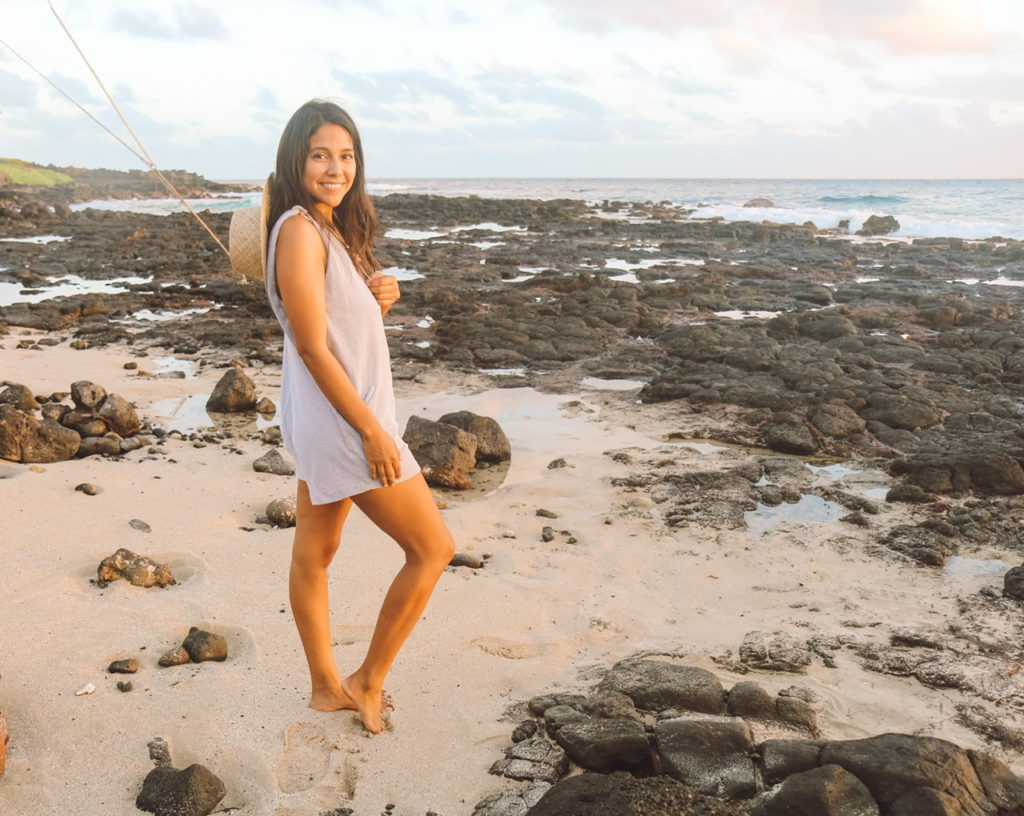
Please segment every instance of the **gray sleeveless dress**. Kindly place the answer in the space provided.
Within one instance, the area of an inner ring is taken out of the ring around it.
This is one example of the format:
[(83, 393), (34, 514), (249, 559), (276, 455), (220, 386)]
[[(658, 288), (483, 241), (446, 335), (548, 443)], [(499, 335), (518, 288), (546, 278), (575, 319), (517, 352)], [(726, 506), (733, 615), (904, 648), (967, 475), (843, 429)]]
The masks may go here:
[(299, 205), (283, 213), (271, 230), (268, 249), (266, 283), (269, 302), (284, 332), (283, 367), (280, 406), (281, 429), (285, 446), (295, 460), (297, 477), (307, 482), (312, 504), (330, 503), (382, 486), (379, 480), (371, 479), (361, 436), (325, 398), (295, 347), (293, 332), (277, 291), (274, 257), (281, 224), (297, 213), (311, 221), (321, 234), (327, 249), (326, 279), (327, 344), (384, 430), (393, 437), (401, 454), (401, 482), (419, 473), (419, 467), (399, 433), (392, 383), (389, 352), (379, 306), (339, 239), (321, 226)]

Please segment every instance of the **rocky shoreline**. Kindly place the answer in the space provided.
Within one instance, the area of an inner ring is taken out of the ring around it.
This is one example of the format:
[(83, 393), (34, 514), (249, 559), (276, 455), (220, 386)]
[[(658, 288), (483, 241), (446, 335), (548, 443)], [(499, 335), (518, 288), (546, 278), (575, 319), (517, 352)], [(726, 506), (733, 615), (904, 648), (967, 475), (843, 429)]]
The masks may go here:
[[(815, 618), (797, 628), (767, 625), (729, 652), (707, 655), (726, 672), (774, 674), (854, 665), (865, 671), (914, 681), (923, 695), (943, 690), (956, 695), (955, 719), (1013, 766), (1024, 747), (1022, 581), (1024, 501), (1024, 332), (1018, 319), (1024, 291), (1024, 243), (1007, 239), (862, 240), (805, 225), (690, 220), (687, 212), (664, 203), (624, 204), (392, 195), (376, 200), (384, 228), (377, 255), (388, 266), (403, 270), (402, 297), (387, 320), (396, 378), (414, 384), (441, 372), (499, 388), (575, 393), (588, 382), (623, 388), (597, 391), (604, 407), (623, 426), (641, 425), (651, 415), (670, 428), (661, 447), (607, 449), (608, 481), (623, 497), (622, 517), (644, 515), (669, 535), (700, 528), (727, 537), (748, 527), (751, 510), (797, 506), (809, 497), (833, 510), (850, 533), (816, 544), (914, 570), (942, 570), (956, 558), (1004, 562), (1007, 568), (925, 628), (886, 618)], [(42, 362), (53, 345), (96, 349), (109, 346), (140, 358), (168, 351), (202, 370), (241, 365), (261, 372), (280, 365), (280, 333), (258, 281), (240, 285), (217, 246), (186, 215), (152, 216), (9, 199), (0, 203), (0, 281), (40, 297), (68, 275), (86, 282), (122, 281), (113, 292), (88, 292), (0, 306), (0, 349), (38, 350)], [(803, 736), (814, 744), (815, 760), (785, 774), (766, 773), (764, 744), (745, 738), (736, 755), (759, 755), (741, 796), (747, 813), (782, 813), (765, 791), (781, 795), (795, 772), (817, 787), (853, 791), (829, 812), (926, 813), (1017, 813), (1024, 800), (975, 795), (1004, 771), (952, 747), (891, 747), (895, 752), (938, 751), (963, 773), (974, 762), (973, 794), (940, 790), (935, 811), (899, 809), (900, 791), (861, 773), (813, 717), (813, 703), (796, 694), (782, 707), (803, 714)], [(581, 771), (627, 770), (653, 779), (659, 723), (683, 716), (630, 698), (642, 715), (616, 713), (642, 761), (594, 766), (580, 740), (565, 746), (575, 722), (607, 737), (585, 694), (528, 710)], [(481, 803), (478, 813), (498, 816), (568, 813), (519, 790)], [(687, 444), (719, 446), (721, 463), (705, 466), (680, 452)], [(631, 783), (620, 778), (614, 795), (678, 803), (686, 792), (622, 793)], [(869, 470), (886, 479), (884, 491), (866, 492), (854, 475)], [(700, 785), (669, 762), (669, 775), (708, 796), (718, 789)], [(707, 715), (746, 715), (730, 709), (737, 686)], [(206, 213), (225, 242), (229, 215)], [(836, 479), (821, 480), (815, 468), (846, 467)], [(162, 434), (169, 439), (201, 444), (204, 434)], [(274, 435), (253, 430), (250, 441), (275, 447)], [(547, 787), (571, 768), (559, 760), (557, 774), (538, 777)], [(557, 547), (576, 537), (548, 526)], [(41, 235), (66, 238), (42, 243), (8, 241)]]

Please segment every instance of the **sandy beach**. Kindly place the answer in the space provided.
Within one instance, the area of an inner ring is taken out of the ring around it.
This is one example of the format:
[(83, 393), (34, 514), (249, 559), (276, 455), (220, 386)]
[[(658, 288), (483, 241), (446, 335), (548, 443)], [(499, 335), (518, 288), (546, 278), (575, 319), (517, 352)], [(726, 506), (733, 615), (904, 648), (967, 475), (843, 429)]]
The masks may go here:
[[(344, 807), (364, 815), (394, 804), (394, 814), (467, 814), (480, 799), (514, 783), (488, 774), (527, 699), (546, 692), (586, 690), (595, 676), (621, 658), (643, 652), (711, 669), (726, 683), (754, 678), (772, 693), (797, 682), (818, 694), (820, 731), (832, 740), (895, 731), (936, 736), (994, 752), (1020, 772), (1024, 762), (956, 722), (955, 707), (965, 694), (869, 671), (842, 653), (833, 669), (815, 662), (804, 677), (767, 673), (737, 674), (710, 659), (733, 652), (751, 629), (868, 637), (895, 625), (940, 632), (959, 615), (957, 600), (997, 580), (993, 575), (956, 575), (880, 558), (866, 547), (868, 534), (841, 522), (777, 521), (760, 538), (745, 530), (667, 529), (645, 491), (611, 484), (630, 468), (608, 454), (619, 450), (636, 459), (671, 455), (683, 470), (721, 469), (751, 454), (737, 447), (665, 441), (669, 433), (686, 431), (686, 419), (666, 405), (638, 405), (635, 391), (584, 389), (547, 393), (532, 388), (488, 389), (488, 380), (436, 372), (398, 386), (401, 418), (464, 409), (498, 418), (512, 442), (513, 460), (502, 487), (481, 496), (438, 495), (461, 551), (491, 554), (483, 569), (450, 568), (388, 681), (395, 705), (390, 730), (372, 739), (348, 712), (324, 714), (308, 710), (305, 667), (287, 604), (286, 583), (291, 531), (254, 523), (269, 501), (293, 492), (294, 479), (253, 472), (252, 463), (267, 447), (247, 434), (202, 447), (170, 438), (155, 456), (142, 449), (114, 461), (100, 457), (41, 465), (3, 463), (5, 610), (0, 622), (4, 656), (0, 696), (12, 737), (7, 771), (0, 788), (1, 812), (29, 816), (66, 812), (131, 814), (142, 779), (151, 767), (146, 742), (159, 735), (169, 740), (175, 767), (202, 762), (224, 781), (228, 792), (218, 812), (306, 816)], [(45, 395), (86, 377), (135, 403), (143, 418), (183, 397), (209, 394), (221, 371), (203, 370), (185, 379), (154, 378), (122, 367), (136, 358), (129, 347), (17, 349), (12, 341), (46, 335), (22, 329), (3, 339), (3, 377)], [(399, 550), (355, 512), (331, 574), (338, 664), (350, 667), (361, 657), (386, 582), (399, 564)], [(170, 565), (180, 583), (165, 589), (143, 589), (119, 580), (102, 589), (90, 583), (100, 559), (123, 546)], [(180, 642), (192, 625), (224, 635), (231, 649), (225, 662), (158, 668), (156, 658)], [(132, 656), (141, 662), (130, 693), (119, 692), (106, 664)], [(876, 493), (892, 480), (880, 471), (846, 473), (849, 490)], [(276, 400), (279, 369), (269, 365), (253, 373), (260, 394)], [(547, 523), (572, 534), (544, 543), (540, 532)], [(883, 505), (887, 524), (909, 511)], [(101, 488), (95, 497), (74, 490), (85, 481)], [(535, 516), (538, 507), (557, 513), (555, 522)], [(146, 521), (151, 533), (132, 528), (131, 519)], [(74, 695), (89, 682), (95, 693)], [(567, 467), (546, 467), (561, 456)]]

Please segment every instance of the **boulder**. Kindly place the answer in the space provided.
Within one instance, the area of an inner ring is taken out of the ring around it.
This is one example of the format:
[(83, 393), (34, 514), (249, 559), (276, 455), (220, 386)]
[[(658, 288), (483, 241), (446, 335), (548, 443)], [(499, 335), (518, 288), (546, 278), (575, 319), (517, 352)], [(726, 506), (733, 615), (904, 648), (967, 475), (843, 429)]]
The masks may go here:
[(409, 418), (403, 437), (421, 468), (427, 483), (437, 486), (464, 489), (471, 486), (468, 472), (475, 466), (477, 441), (475, 436), (447, 423), (435, 422), (413, 415)]
[(919, 428), (929, 428), (941, 422), (942, 412), (937, 406), (922, 398), (912, 398), (896, 393), (879, 392), (870, 395), (867, 400), (867, 407), (860, 412), (863, 419), (878, 421), (892, 428), (912, 431)]
[(747, 666), (761, 670), (798, 673), (805, 673), (812, 659), (806, 643), (791, 635), (781, 632), (770, 633), (753, 630), (745, 635), (739, 649), (739, 660)]
[(151, 770), (144, 780), (142, 789), (136, 800), (136, 808), (160, 816), (208, 816), (226, 794), (226, 788), (219, 778), (202, 765), (194, 764), (183, 770), (177, 770), (167, 764), (159, 764)]
[(257, 402), (254, 382), (241, 368), (233, 367), (228, 369), (218, 382), (206, 403), (206, 411), (220, 413), (235, 413), (253, 411)]
[(138, 414), (134, 406), (126, 400), (118, 395), (112, 393), (107, 395), (98, 408), (96, 414), (106, 420), (110, 430), (122, 436), (131, 436), (139, 431), (141, 424)]
[(273, 500), (268, 505), (265, 512), (268, 520), (274, 525), (280, 527), (291, 527), (295, 525), (296, 521), (296, 499), (293, 497), (286, 497)]
[[(795, 774), (786, 778), (776, 793), (767, 803), (767, 816), (879, 816), (879, 809), (870, 792), (858, 778), (838, 765), (825, 765), (814, 769)], [(928, 811), (919, 811), (923, 816)]]
[(555, 782), (568, 770), (568, 757), (563, 749), (540, 737), (521, 740), (505, 750), (505, 758), (496, 762), (491, 768), (489, 772), (518, 780), (535, 780), (551, 783)]
[(537, 804), (544, 794), (552, 787), (546, 783), (536, 783), (525, 788), (515, 788), (498, 792), (489, 796), (477, 803), (471, 816), (525, 816), (530, 809)]
[(257, 472), (286, 476), (294, 475), (295, 471), (294, 467), (283, 459), (281, 454), (275, 449), (271, 449), (262, 456), (253, 462), (253, 469)]
[(119, 439), (108, 436), (90, 436), (82, 439), (76, 455), (79, 459), (94, 455), (118, 455), (122, 453), (121, 443)]
[(181, 645), (188, 654), (192, 662), (215, 661), (225, 661), (228, 655), (228, 645), (226, 640), (223, 636), (200, 629), (196, 627), (191, 627), (188, 634)]
[(742, 207), (749, 208), (774, 208), (776, 205), (769, 199), (762, 197), (756, 197), (746, 202)]
[(872, 236), (890, 234), (900, 229), (900, 224), (895, 217), (890, 215), (880, 216), (872, 214), (863, 223), (861, 229), (856, 231), (856, 235), (861, 236)]
[(987, 754), (969, 748), (966, 753), (975, 770), (989, 803), (999, 809), (1000, 813), (1013, 814), (1024, 812), (1024, 778), (1016, 775), (1002, 762)]
[(837, 438), (843, 438), (863, 433), (865, 429), (865, 421), (855, 412), (845, 405), (826, 403), (817, 407), (809, 417), (811, 424), (826, 436)]
[(763, 432), (763, 439), (765, 447), (778, 452), (801, 455), (814, 453), (818, 448), (818, 444), (811, 430), (801, 422), (772, 422), (766, 426)]
[(155, 586), (166, 587), (177, 583), (169, 567), (154, 561), (146, 556), (138, 555), (124, 548), (120, 548), (112, 555), (106, 558), (99, 564), (97, 572), (97, 584), (104, 588), (109, 582), (123, 578), (133, 585), (144, 587)]
[(635, 719), (588, 719), (584, 721), (566, 724), (555, 733), (555, 738), (574, 762), (586, 769), (604, 773), (619, 770), (635, 770), (642, 769), (649, 765), (651, 756), (647, 735), (643, 725)]
[(477, 437), (476, 461), (497, 462), (505, 461), (511, 458), (511, 449), (510, 442), (498, 423), (492, 418), (478, 415), (468, 411), (461, 411), (445, 414), (437, 421), (452, 425)]
[(18, 384), (11, 384), (0, 393), (0, 404), (5, 404), (12, 405), (20, 410), (27, 412), (33, 411), (39, 407), (30, 389), (26, 386)]
[(1024, 564), (1010, 569), (1005, 573), (1004, 577), (1003, 596), (1009, 598), (1020, 601), (1024, 601)]
[(678, 718), (658, 721), (654, 730), (657, 751), (666, 773), (706, 794), (726, 798), (746, 798), (757, 792), (757, 778), (752, 759), (753, 743), (750, 728), (741, 718), (721, 717)]
[(108, 430), (108, 422), (92, 412), (78, 410), (65, 411), (59, 422), (65, 427), (74, 431), (83, 438), (103, 436)]
[(765, 784), (772, 785), (792, 775), (818, 767), (820, 755), (825, 742), (795, 739), (769, 739), (759, 746)]
[(617, 691), (630, 697), (638, 708), (653, 711), (660, 711), (671, 708), (711, 714), (717, 714), (724, 711), (725, 692), (716, 675), (702, 668), (675, 664), (662, 661), (641, 659), (620, 661), (607, 674), (598, 687), (600, 691)]
[[(979, 805), (987, 797), (967, 752), (952, 743), (937, 738), (888, 733), (865, 739), (830, 742), (823, 748), (820, 759), (822, 765), (836, 764), (855, 775), (867, 788), (885, 813), (906, 816), (913, 814), (981, 814), (986, 811)], [(953, 810), (934, 809), (935, 802), (946, 797), (958, 800), (964, 808)], [(930, 793), (942, 796), (927, 796), (929, 806), (925, 809), (922, 797)], [(922, 809), (913, 810), (911, 800), (917, 801)]]
[(76, 409), (85, 412), (95, 412), (108, 394), (103, 387), (89, 381), (75, 381), (71, 385), (71, 397)]
[(609, 774), (587, 773), (566, 778), (556, 784), (528, 811), (527, 816), (681, 816), (685, 814), (699, 814), (703, 816), (745, 816), (745, 811), (736, 806), (702, 794), (676, 780), (663, 776), (637, 778), (628, 773), (619, 771)]
[(729, 692), (727, 702), (727, 710), (730, 715), (738, 717), (767, 720), (775, 719), (776, 714), (775, 699), (757, 683), (752, 681), (745, 681), (735, 684)]
[(78, 450), (81, 440), (77, 433), (49, 419), (40, 420), (8, 404), (0, 404), (0, 458), (22, 463), (44, 463), (62, 461), (72, 458)]

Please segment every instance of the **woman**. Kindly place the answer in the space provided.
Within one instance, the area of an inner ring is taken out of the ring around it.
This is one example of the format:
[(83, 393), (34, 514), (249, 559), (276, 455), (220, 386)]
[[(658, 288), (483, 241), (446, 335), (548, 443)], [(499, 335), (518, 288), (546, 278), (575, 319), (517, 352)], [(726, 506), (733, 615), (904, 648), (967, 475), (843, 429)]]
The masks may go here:
[[(295, 460), (298, 478), (296, 524), (289, 581), (291, 606), (309, 666), (312, 689), (310, 707), (320, 710), (356, 709), (369, 732), (382, 731), (383, 682), (400, 648), (421, 615), (439, 577), (453, 555), (453, 540), (413, 457), (398, 433), (388, 351), (382, 317), (400, 295), (395, 278), (381, 274), (371, 249), (377, 218), (366, 188), (360, 137), (350, 116), (334, 103), (314, 99), (301, 107), (287, 123), (278, 148), (276, 171), (269, 183), (270, 205), (266, 285), (271, 305), (285, 333), (280, 421), (285, 443)], [(327, 569), (339, 547), (342, 528), (353, 503), (402, 547), (406, 559), (386, 594), (365, 659), (354, 672), (342, 678), (331, 655)]]

